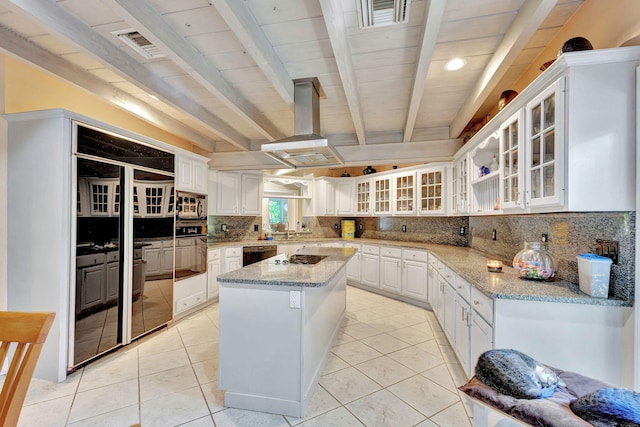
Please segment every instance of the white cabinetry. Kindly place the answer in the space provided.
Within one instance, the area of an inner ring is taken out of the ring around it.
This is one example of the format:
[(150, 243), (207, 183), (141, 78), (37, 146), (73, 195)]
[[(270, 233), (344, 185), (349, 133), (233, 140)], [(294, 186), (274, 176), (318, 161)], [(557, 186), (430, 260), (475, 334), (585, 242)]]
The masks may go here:
[(217, 298), (219, 294), (219, 290), (217, 278), (221, 271), (220, 265), (221, 255), (221, 249), (208, 249), (207, 266), (207, 299)]
[(496, 131), (485, 139), (476, 147), (470, 151), (469, 158), (470, 165), (471, 203), (471, 207), (472, 211), (477, 213), (496, 212), (500, 207), (500, 194), (499, 190), (500, 180), (499, 154), (500, 140), (500, 132)]
[(425, 251), (409, 249), (402, 249), (402, 260), (403, 264), (402, 279), (402, 294), (409, 297), (423, 301), (427, 301), (428, 291), (428, 253)]
[[(635, 209), (635, 136), (636, 68), (640, 51), (638, 47), (602, 49), (585, 52), (567, 52), (557, 59), (552, 67), (535, 80), (473, 137), (455, 156), (454, 165), (461, 171), (463, 158), (498, 130), (500, 140), (500, 165), (499, 180), (500, 210), (511, 212), (558, 212), (622, 211)], [(456, 188), (453, 199), (455, 212), (463, 212), (463, 185), (457, 172), (454, 177)], [(615, 191), (611, 191), (611, 181), (602, 179), (602, 171), (616, 171)], [(493, 187), (483, 190), (474, 184), (474, 199), (478, 199), (479, 194), (491, 200), (487, 191), (495, 191)], [(471, 213), (483, 213), (487, 209), (472, 206)]]
[(355, 191), (355, 180), (348, 178), (342, 178), (335, 183), (335, 207), (337, 216), (349, 216), (354, 215), (355, 207), (354, 201)]
[(379, 275), (380, 267), (380, 258), (379, 254), (380, 250), (378, 246), (366, 244), (362, 244), (361, 271), (361, 283), (374, 288), (380, 288), (380, 279)]
[(216, 182), (216, 207), (215, 214), (220, 215), (260, 215), (262, 204), (262, 175), (254, 173), (244, 173), (219, 171), (213, 175)]
[(500, 184), (499, 188), (501, 200), (501, 207), (503, 210), (516, 209), (522, 209), (524, 206), (524, 201), (522, 196), (524, 193), (523, 182), (519, 168), (521, 160), (522, 147), (523, 143), (520, 135), (522, 135), (522, 111), (518, 111), (503, 124), (500, 128)]
[(393, 201), (394, 199), (393, 210), (394, 215), (415, 215), (416, 211), (415, 197), (416, 193), (416, 172), (404, 172), (402, 173), (394, 174), (393, 178), (394, 184)]
[(469, 196), (468, 192), (469, 182), (469, 166), (468, 153), (464, 153), (453, 160), (452, 169), (452, 212), (455, 214), (469, 213)]
[(175, 185), (178, 190), (187, 191), (203, 194), (207, 194), (208, 170), (207, 159), (203, 157), (196, 158), (185, 154), (178, 154), (176, 157), (176, 180)]
[(371, 192), (371, 178), (360, 178), (356, 180), (356, 194), (355, 198), (356, 204), (355, 208), (356, 210), (356, 215), (372, 215)]
[(263, 184), (262, 175), (243, 173), (241, 180), (241, 213), (244, 215), (260, 215), (262, 207), (262, 186)]
[(401, 265), (402, 249), (397, 247), (383, 247), (380, 248), (380, 288), (383, 290), (394, 293), (399, 294), (401, 293), (402, 270)]
[(222, 252), (222, 263), (221, 265), (222, 269), (221, 273), (225, 273), (241, 268), (243, 263), (242, 258), (243, 254), (242, 247), (237, 247), (225, 247)]
[(373, 207), (373, 213), (376, 215), (392, 214), (392, 204), (391, 200), (392, 192), (392, 180), (390, 176), (381, 176), (383, 177), (374, 178), (372, 186), (374, 206)]
[(315, 189), (314, 198), (315, 214), (318, 216), (332, 216), (336, 215), (335, 202), (335, 181), (329, 178), (322, 178), (315, 181)]
[[(528, 103), (525, 109), (525, 127), (526, 167), (523, 172), (525, 176), (525, 188), (526, 194), (525, 205), (533, 208), (543, 206), (562, 206), (564, 201), (563, 159), (564, 135), (563, 123), (564, 111), (564, 78), (553, 84)], [(577, 104), (574, 108), (581, 108)]]
[(443, 215), (447, 213), (446, 174), (446, 166), (426, 169), (417, 171), (417, 210), (420, 215)]

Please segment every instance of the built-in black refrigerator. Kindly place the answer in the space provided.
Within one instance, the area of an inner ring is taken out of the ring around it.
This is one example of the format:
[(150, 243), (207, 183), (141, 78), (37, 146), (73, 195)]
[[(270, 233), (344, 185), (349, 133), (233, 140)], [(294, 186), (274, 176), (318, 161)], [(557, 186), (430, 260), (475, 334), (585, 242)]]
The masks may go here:
[(75, 157), (76, 179), (76, 254), (75, 258), (76, 280), (72, 327), (70, 331), (70, 347), (69, 368), (73, 370), (164, 325), (172, 319), (175, 216), (174, 164), (173, 155), (122, 137), (76, 123), (77, 153)]

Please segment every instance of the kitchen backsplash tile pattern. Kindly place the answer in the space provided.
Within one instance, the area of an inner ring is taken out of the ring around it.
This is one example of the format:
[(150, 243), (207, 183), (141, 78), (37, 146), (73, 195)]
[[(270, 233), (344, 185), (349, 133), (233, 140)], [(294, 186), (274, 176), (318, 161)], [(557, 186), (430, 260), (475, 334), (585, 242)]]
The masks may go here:
[[(595, 252), (595, 241), (599, 239), (619, 241), (618, 265), (611, 265), (610, 296), (633, 302), (635, 280), (634, 276), (635, 262), (635, 212), (608, 212), (606, 213), (562, 213), (523, 215), (476, 216), (469, 218), (470, 234), (470, 247), (495, 255), (510, 265), (515, 254), (523, 248), (526, 241), (541, 241), (542, 234), (548, 234), (548, 248), (558, 263), (558, 277), (570, 282), (578, 283), (578, 268), (576, 255), (582, 253)], [(492, 240), (492, 231), (496, 229), (496, 240)]]
[[(570, 282), (578, 283), (577, 253), (594, 252), (596, 239), (619, 241), (619, 259), (617, 265), (612, 265), (611, 271), (610, 296), (629, 301), (634, 299), (635, 237), (635, 212), (601, 213), (556, 213), (550, 214), (441, 217), (356, 217), (345, 218), (333, 217), (310, 217), (304, 219), (312, 233), (300, 235), (304, 238), (332, 238), (341, 236), (341, 219), (356, 219), (356, 235), (364, 238), (432, 243), (471, 247), (491, 255), (510, 265), (515, 254), (523, 248), (526, 241), (540, 241), (543, 234), (547, 234), (549, 241), (548, 248), (558, 262), (559, 277)], [(262, 230), (261, 217), (208, 216), (209, 241), (257, 240)], [(221, 224), (227, 224), (227, 232), (221, 232)], [(275, 235), (275, 240), (281, 240), (284, 236)], [(493, 230), (496, 230), (496, 240), (492, 239)], [(461, 226), (465, 231), (465, 236), (460, 235)], [(401, 231), (404, 224), (407, 232)], [(253, 231), (256, 224), (259, 231)]]

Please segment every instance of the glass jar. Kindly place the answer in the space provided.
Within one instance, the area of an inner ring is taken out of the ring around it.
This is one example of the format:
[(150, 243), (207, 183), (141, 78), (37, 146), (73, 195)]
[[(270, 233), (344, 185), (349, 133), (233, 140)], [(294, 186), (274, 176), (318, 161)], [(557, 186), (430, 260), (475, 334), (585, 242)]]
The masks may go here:
[(549, 281), (554, 279), (557, 273), (557, 264), (554, 258), (547, 249), (547, 243), (541, 242), (524, 242), (525, 248), (517, 253), (513, 260), (513, 267), (519, 274), (520, 278), (531, 280), (545, 280)]

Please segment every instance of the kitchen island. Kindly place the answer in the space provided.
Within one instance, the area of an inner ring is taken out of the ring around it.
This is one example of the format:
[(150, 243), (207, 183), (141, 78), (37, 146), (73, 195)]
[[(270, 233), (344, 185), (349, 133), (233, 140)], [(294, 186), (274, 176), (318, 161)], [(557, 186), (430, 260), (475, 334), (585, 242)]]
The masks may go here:
[(299, 417), (303, 417), (330, 352), (333, 342), (339, 331), (346, 312), (346, 264), (356, 251), (350, 248), (304, 248), (296, 254), (300, 261), (320, 261), (314, 264), (293, 264), (284, 254), (217, 276), (220, 287), (219, 306), (219, 388), (225, 391), (224, 406)]

